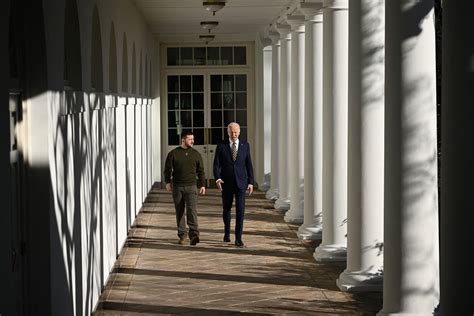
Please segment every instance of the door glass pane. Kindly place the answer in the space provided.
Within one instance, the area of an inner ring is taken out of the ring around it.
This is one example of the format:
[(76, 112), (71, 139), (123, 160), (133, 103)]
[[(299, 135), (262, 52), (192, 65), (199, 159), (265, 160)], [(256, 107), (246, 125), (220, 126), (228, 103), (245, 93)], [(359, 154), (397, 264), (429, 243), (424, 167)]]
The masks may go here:
[(207, 50), (207, 64), (210, 65), (218, 65), (220, 64), (219, 47), (208, 47)]
[(222, 91), (222, 76), (220, 75), (211, 75), (211, 91)]
[(246, 75), (235, 75), (235, 91), (247, 91), (246, 82)]
[(222, 109), (222, 93), (211, 93), (211, 109)]
[(185, 129), (190, 129), (192, 125), (192, 118), (191, 111), (181, 111), (181, 126)]
[(224, 122), (224, 126), (226, 126), (230, 123), (235, 121), (234, 110), (225, 110), (224, 112), (223, 110)]
[(233, 109), (234, 107), (234, 97), (233, 93), (226, 93), (223, 95), (224, 99), (223, 101), (224, 109)]
[(213, 110), (212, 112), (211, 110), (211, 126), (214, 127), (221, 127), (223, 126), (222, 121), (222, 111), (220, 110), (216, 110), (218, 111)]
[(194, 50), (194, 65), (205, 65), (206, 63), (206, 48), (204, 47), (195, 47)]
[(176, 112), (174, 111), (168, 111), (168, 127), (172, 128), (176, 128), (177, 127), (176, 122)]
[(180, 92), (191, 92), (191, 76), (180, 76)]
[(231, 47), (221, 47), (221, 61), (222, 65), (232, 65), (233, 63), (233, 48)]
[(191, 109), (191, 93), (182, 93), (180, 96), (181, 105), (181, 109)]
[(168, 92), (179, 92), (179, 76), (168, 76)]
[(177, 129), (171, 128), (169, 129), (168, 130), (168, 144), (171, 145), (179, 145), (179, 135), (177, 133)]
[(246, 47), (234, 47), (234, 64), (237, 65), (246, 65)]
[(195, 145), (203, 145), (204, 143), (204, 129), (202, 128), (194, 128), (193, 130)]
[(236, 92), (235, 96), (236, 100), (236, 108), (241, 109), (246, 109), (247, 107), (247, 93), (245, 92)]
[(204, 111), (193, 111), (193, 127), (204, 127)]
[(192, 91), (195, 92), (203, 92), (204, 90), (203, 80), (203, 76), (201, 75), (194, 75), (196, 76), (192, 76)]
[(234, 91), (234, 75), (223, 75), (223, 91)]
[(204, 94), (202, 93), (193, 93), (193, 109), (204, 109)]
[(178, 65), (179, 61), (179, 48), (168, 48), (167, 51), (167, 65), (171, 66), (175, 66)]
[(222, 128), (212, 128), (211, 131), (211, 138), (210, 143), (212, 144), (216, 144), (221, 141), (223, 140)]
[(247, 133), (247, 128), (241, 128), (240, 138), (239, 136), (239, 138), (246, 141), (248, 140)]
[(173, 93), (169, 93), (168, 96), (168, 110), (172, 110), (180, 108), (179, 107), (179, 94)]
[(180, 50), (180, 65), (193, 65), (193, 61), (192, 54), (193, 52), (191, 47), (182, 47)]
[(242, 126), (247, 126), (247, 111), (245, 110), (236, 110), (236, 121)]

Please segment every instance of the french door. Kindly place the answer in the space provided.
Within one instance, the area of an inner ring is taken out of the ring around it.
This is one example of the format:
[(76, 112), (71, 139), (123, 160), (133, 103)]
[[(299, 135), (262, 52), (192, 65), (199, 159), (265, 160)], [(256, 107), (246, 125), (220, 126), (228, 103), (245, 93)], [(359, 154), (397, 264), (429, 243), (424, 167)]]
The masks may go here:
[(238, 122), (241, 126), (241, 139), (247, 139), (249, 93), (248, 92), (248, 73), (244, 71), (240, 72), (230, 71), (218, 71), (214, 71), (188, 73), (184, 72), (171, 73), (166, 75), (167, 119), (167, 146), (168, 152), (180, 144), (180, 135), (182, 131), (189, 130), (193, 131), (195, 140), (194, 148), (200, 152), (204, 161), (206, 177), (209, 180), (213, 179), (212, 168), (216, 143), (228, 138), (226, 126), (231, 122)]

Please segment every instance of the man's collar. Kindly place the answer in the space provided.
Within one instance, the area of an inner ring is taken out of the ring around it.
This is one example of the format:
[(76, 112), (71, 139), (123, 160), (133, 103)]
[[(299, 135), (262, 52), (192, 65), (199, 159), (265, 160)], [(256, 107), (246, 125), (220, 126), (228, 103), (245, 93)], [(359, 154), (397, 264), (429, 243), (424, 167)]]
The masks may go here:
[[(237, 138), (235, 142), (237, 146), (239, 143), (239, 139)], [(229, 137), (229, 144), (232, 144), (233, 143), (231, 139)]]

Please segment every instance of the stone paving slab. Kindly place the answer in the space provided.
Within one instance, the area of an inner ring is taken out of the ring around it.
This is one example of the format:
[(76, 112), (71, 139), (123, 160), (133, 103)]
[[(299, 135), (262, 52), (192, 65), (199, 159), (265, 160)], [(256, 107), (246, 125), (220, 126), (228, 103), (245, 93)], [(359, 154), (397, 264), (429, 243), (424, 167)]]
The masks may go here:
[(223, 242), (223, 229), (220, 193), (216, 190), (209, 190), (205, 196), (198, 196), (198, 211), (201, 242), (196, 246), (178, 244), (174, 209), (171, 194), (155, 188), (149, 195), (136, 219), (103, 293), (94, 315), (303, 315), (374, 315), (382, 308), (382, 293), (351, 294), (339, 291), (335, 284), (335, 280), (345, 267), (340, 264), (322, 264), (315, 261), (312, 255), (319, 242), (300, 242), (296, 236), (297, 226), (285, 223), (281, 214), (272, 207), (261, 192), (257, 192), (247, 199), (243, 239), (247, 247), (242, 249)]

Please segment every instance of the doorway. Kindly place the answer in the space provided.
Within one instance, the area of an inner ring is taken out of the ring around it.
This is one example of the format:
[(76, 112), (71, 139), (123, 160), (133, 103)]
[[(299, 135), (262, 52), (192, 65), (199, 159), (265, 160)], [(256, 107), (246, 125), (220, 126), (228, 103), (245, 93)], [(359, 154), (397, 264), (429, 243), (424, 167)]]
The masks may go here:
[(192, 130), (195, 138), (194, 148), (200, 152), (203, 158), (205, 173), (209, 185), (213, 180), (212, 167), (216, 145), (221, 141), (227, 139), (227, 125), (231, 122), (238, 122), (241, 126), (241, 139), (247, 140), (248, 128), (248, 106), (249, 102), (248, 83), (248, 73), (240, 71), (203, 71), (190, 73), (170, 73), (166, 75), (167, 123), (167, 153), (180, 144), (180, 133), (185, 130)]

